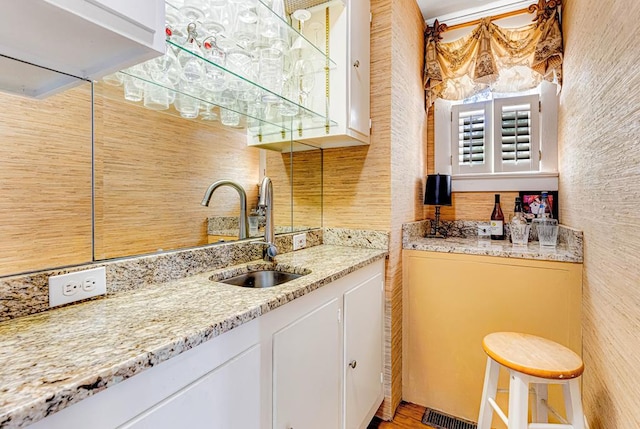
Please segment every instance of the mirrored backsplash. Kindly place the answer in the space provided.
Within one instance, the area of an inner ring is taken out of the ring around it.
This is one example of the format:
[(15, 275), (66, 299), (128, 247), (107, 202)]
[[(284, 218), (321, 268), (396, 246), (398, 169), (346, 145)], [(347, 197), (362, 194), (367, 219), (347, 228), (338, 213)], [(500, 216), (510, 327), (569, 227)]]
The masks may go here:
[(281, 153), (248, 147), (246, 131), (222, 126), (217, 122), (185, 119), (146, 109), (124, 100), (117, 89), (106, 84), (85, 82), (79, 86), (43, 100), (36, 100), (0, 93), (3, 111), (0, 115), (0, 269), (0, 276), (74, 265), (103, 260), (200, 246), (215, 241), (208, 233), (208, 219), (212, 217), (239, 217), (241, 200), (234, 189), (227, 187), (215, 190), (208, 207), (200, 205), (205, 191), (213, 181), (226, 179), (235, 181), (246, 190), (248, 211), (257, 206), (258, 185), (263, 174), (271, 177), (274, 185), (274, 213), (276, 233), (322, 227), (322, 150)]

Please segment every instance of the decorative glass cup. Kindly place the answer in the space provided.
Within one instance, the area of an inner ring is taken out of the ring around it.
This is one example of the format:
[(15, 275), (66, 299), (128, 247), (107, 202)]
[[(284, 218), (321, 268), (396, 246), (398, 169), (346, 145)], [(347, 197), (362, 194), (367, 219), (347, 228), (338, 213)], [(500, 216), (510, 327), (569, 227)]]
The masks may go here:
[(526, 246), (528, 242), (529, 234), (531, 226), (526, 223), (510, 223), (509, 225), (512, 243), (513, 245), (520, 246)]
[(539, 242), (541, 246), (557, 246), (558, 228), (559, 230), (558, 223), (557, 219), (547, 218), (537, 218), (533, 220), (533, 223), (536, 227), (538, 235)]

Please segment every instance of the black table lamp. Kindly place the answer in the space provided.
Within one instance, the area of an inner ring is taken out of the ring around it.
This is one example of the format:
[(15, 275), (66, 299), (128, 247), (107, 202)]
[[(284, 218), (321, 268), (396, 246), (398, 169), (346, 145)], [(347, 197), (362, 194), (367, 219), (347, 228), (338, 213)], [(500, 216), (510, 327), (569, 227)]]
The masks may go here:
[(424, 201), (424, 205), (435, 205), (435, 225), (431, 230), (431, 232), (425, 237), (429, 238), (445, 238), (445, 235), (440, 234), (439, 229), (440, 206), (451, 206), (451, 175), (444, 175), (436, 174), (434, 175), (428, 175), (427, 177)]

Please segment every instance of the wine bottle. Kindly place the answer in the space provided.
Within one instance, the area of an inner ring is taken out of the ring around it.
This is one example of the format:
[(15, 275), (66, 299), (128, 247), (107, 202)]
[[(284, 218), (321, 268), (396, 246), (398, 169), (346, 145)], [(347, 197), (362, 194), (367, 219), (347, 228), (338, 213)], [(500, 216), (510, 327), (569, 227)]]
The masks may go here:
[(493, 211), (491, 215), (491, 240), (505, 240), (504, 227), (504, 216), (500, 204), (500, 194), (495, 194), (495, 203)]

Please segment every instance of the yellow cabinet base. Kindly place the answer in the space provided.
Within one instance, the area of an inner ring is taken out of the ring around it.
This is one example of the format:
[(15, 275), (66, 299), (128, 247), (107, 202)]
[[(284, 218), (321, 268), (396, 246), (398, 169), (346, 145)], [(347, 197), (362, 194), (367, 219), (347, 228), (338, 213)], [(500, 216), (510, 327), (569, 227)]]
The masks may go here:
[[(482, 347), (482, 338), (489, 333), (499, 331), (516, 331), (543, 336), (566, 346), (581, 355), (581, 304), (582, 264), (407, 250), (403, 250), (403, 399), (472, 421), (477, 421), (481, 397), (486, 360)], [(550, 390), (551, 402), (560, 411), (564, 411), (558, 393)], [(501, 375), (500, 388), (508, 388), (506, 373)], [(506, 409), (506, 395), (499, 395), (501, 406)], [(498, 418), (494, 418), (493, 427), (504, 428)]]

